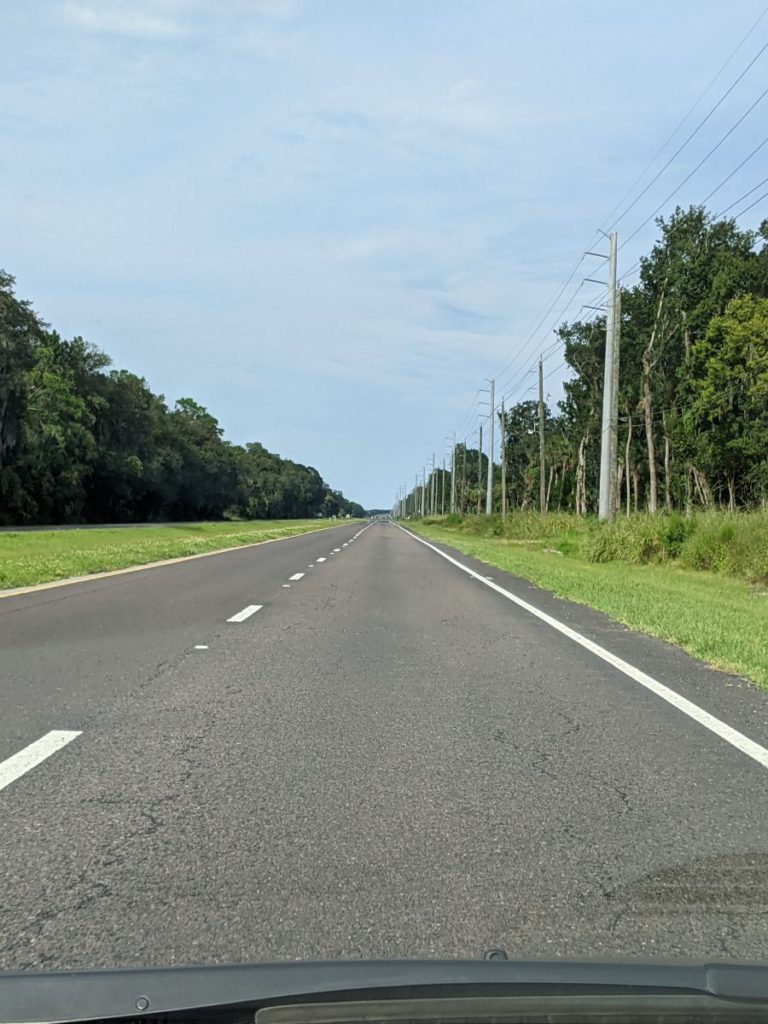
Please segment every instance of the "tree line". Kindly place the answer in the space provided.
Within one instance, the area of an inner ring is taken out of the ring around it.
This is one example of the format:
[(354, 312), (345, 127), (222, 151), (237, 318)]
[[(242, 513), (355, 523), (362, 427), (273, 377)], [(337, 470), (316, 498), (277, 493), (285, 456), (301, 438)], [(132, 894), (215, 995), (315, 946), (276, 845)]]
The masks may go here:
[[(629, 512), (722, 507), (732, 510), (768, 506), (768, 219), (755, 231), (739, 229), (734, 220), (715, 218), (698, 206), (657, 221), (661, 235), (649, 254), (640, 260), (639, 280), (634, 286), (621, 288), (617, 508)], [(563, 323), (557, 331), (570, 375), (556, 410), (544, 409), (546, 509), (568, 510), (583, 515), (597, 511), (606, 316)], [(501, 428), (508, 508), (525, 510), (539, 508), (539, 404), (523, 399), (506, 410)], [(477, 450), (460, 444), (455, 454), (457, 510), (463, 514), (484, 510), (488, 459)], [(494, 511), (501, 510), (501, 466), (494, 465)], [(434, 494), (450, 493), (450, 473), (445, 486), (437, 470)], [(418, 511), (421, 495), (411, 492), (408, 510)]]
[(65, 339), (41, 320), (30, 304), (14, 295), (14, 278), (0, 270), (0, 523), (5, 525), (186, 520), (228, 517), (257, 518), (290, 518), (320, 515), (364, 515), (363, 508), (326, 484), (316, 469), (279, 457), (256, 442), (240, 446), (227, 441), (215, 417), (190, 397), (180, 398), (170, 408), (163, 396), (152, 393), (144, 379), (126, 370), (112, 369), (110, 357), (80, 337)]

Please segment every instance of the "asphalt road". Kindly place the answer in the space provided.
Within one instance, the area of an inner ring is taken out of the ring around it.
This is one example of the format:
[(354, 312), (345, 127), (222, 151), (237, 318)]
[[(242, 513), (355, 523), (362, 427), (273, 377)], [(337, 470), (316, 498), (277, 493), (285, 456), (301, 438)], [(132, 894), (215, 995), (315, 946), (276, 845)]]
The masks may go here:
[[(715, 731), (393, 525), (348, 526), (171, 566), (0, 600), (0, 786), (0, 852), (0, 967), (9, 969), (217, 962), (306, 957), (477, 956), (493, 945), (520, 956), (768, 957), (768, 768)], [(669, 647), (455, 553), (456, 560), (544, 612), (764, 747), (768, 747), (768, 695), (734, 678), (711, 671)], [(15, 755), (60, 729), (80, 733), (28, 771)], [(255, 605), (262, 606), (241, 621), (227, 621)]]

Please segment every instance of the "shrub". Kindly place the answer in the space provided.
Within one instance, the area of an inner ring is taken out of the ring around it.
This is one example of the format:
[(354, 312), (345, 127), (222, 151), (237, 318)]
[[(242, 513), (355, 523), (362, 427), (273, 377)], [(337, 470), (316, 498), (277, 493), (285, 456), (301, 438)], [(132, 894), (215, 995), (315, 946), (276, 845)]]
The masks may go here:
[(499, 516), (471, 515), (424, 519), (423, 523), (440, 525), (467, 535), (546, 544), (571, 557), (582, 557), (591, 562), (621, 561), (633, 564), (641, 564), (675, 561), (683, 567), (729, 574), (756, 583), (768, 584), (768, 512), (743, 512), (734, 514), (714, 511), (686, 517), (677, 512), (655, 514), (637, 513), (629, 517), (621, 515), (607, 523), (562, 512), (541, 517), (536, 511), (524, 512), (514, 511), (504, 520)]
[(668, 545), (668, 525), (664, 516), (639, 514), (629, 517), (619, 516), (609, 522), (596, 524), (584, 542), (583, 553), (587, 559), (594, 562), (621, 561), (637, 564), (666, 561), (670, 556)]
[(712, 512), (697, 516), (696, 529), (687, 537), (680, 550), (680, 563), (687, 567), (725, 573), (743, 578), (755, 583), (768, 583), (768, 513), (762, 512), (728, 514)]

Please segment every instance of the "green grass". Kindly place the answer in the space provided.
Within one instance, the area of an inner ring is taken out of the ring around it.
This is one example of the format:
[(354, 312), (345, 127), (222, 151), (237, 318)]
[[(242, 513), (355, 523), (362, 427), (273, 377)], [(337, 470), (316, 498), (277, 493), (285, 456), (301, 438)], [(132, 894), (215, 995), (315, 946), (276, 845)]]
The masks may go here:
[(169, 526), (82, 529), (0, 533), (0, 590), (129, 567), (181, 556), (237, 547), (246, 544), (309, 532), (352, 521), (330, 523), (326, 520), (290, 520), (206, 522)]
[[(454, 547), (468, 555), (530, 581), (560, 597), (591, 606), (630, 627), (674, 643), (692, 655), (716, 667), (741, 675), (768, 689), (768, 591), (763, 586), (725, 575), (683, 567), (677, 562), (664, 559), (654, 564), (636, 564), (619, 561), (589, 561), (583, 552), (592, 542), (596, 526), (569, 518), (559, 525), (567, 527), (535, 538), (531, 522), (508, 530), (532, 534), (528, 537), (475, 535), (455, 522), (418, 521), (405, 524), (425, 536)], [(476, 529), (482, 529), (482, 518)]]

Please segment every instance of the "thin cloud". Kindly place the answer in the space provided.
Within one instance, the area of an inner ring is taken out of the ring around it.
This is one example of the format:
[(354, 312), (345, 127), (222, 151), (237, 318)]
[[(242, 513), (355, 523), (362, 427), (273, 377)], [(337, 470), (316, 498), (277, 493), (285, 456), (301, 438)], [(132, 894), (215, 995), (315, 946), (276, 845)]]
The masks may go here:
[(254, 13), (261, 14), (265, 16), (280, 20), (288, 20), (293, 18), (297, 15), (298, 7), (296, 0), (250, 0), (249, 7)]
[(434, 318), (431, 329), (435, 331), (462, 331), (472, 334), (486, 334), (497, 333), (502, 330), (504, 322), (502, 317), (487, 314), (471, 309), (463, 308), (452, 303), (442, 302), (435, 305)]
[(180, 24), (171, 18), (119, 5), (88, 6), (80, 3), (65, 3), (61, 9), (63, 16), (71, 23), (84, 30), (96, 33), (141, 38), (158, 38), (178, 36), (184, 32)]

